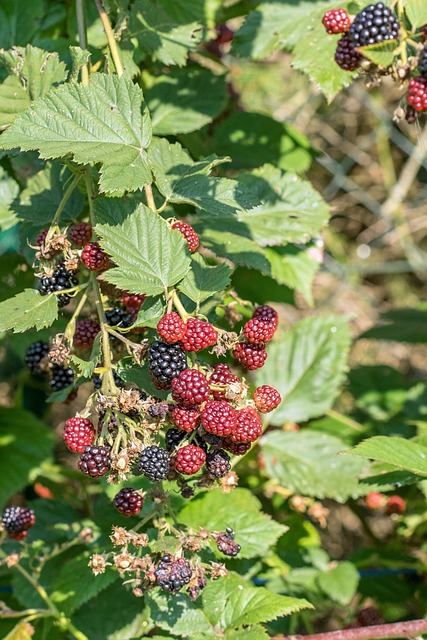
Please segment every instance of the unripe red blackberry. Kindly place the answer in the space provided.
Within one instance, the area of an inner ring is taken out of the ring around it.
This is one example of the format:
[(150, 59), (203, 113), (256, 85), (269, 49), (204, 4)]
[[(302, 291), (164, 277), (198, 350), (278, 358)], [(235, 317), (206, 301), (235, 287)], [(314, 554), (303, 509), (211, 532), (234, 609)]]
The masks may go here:
[(175, 456), (173, 459), (173, 467), (179, 472), (188, 475), (194, 474), (198, 472), (206, 461), (206, 454), (204, 450), (197, 446), (189, 444), (182, 447), (177, 451)]
[(230, 434), (236, 426), (236, 411), (224, 400), (219, 401), (208, 401), (205, 406), (201, 414), (201, 419), (202, 425), (206, 431), (222, 437)]
[(229, 472), (231, 468), (229, 456), (224, 450), (220, 449), (209, 452), (206, 457), (206, 465), (210, 474), (216, 478), (221, 478)]
[(70, 451), (82, 453), (86, 449), (84, 448), (93, 444), (95, 437), (95, 430), (93, 424), (89, 419), (76, 416), (66, 421), (63, 433), (63, 438), (65, 443)]
[(164, 590), (171, 593), (176, 593), (184, 586), (190, 582), (192, 575), (192, 570), (190, 564), (183, 558), (175, 558), (169, 554), (165, 554), (162, 558), (155, 571), (156, 583)]
[(100, 477), (104, 475), (109, 471), (111, 463), (110, 452), (110, 448), (102, 446), (86, 446), (78, 463), (78, 468), (86, 475), (93, 477)]
[(141, 495), (136, 491), (132, 488), (122, 488), (116, 495), (113, 501), (114, 505), (118, 511), (127, 517), (138, 514), (141, 510), (143, 506), (143, 499)]
[(138, 465), (140, 472), (154, 482), (155, 481), (165, 479), (169, 473), (170, 467), (170, 454), (164, 449), (155, 445), (148, 446), (141, 452)]
[(271, 322), (274, 326), (276, 330), (279, 323), (279, 317), (277, 311), (269, 305), (262, 305), (255, 308), (252, 318), (258, 318), (266, 322)]
[(244, 341), (236, 344), (232, 355), (245, 367), (250, 370), (255, 370), (262, 367), (265, 363), (267, 355), (264, 345), (254, 344)]
[(322, 19), (322, 22), (328, 34), (335, 34), (347, 32), (350, 27), (350, 18), (346, 10), (342, 8), (339, 8), (326, 11)]
[(225, 555), (233, 557), (237, 555), (241, 551), (241, 546), (235, 542), (234, 537), (234, 533), (232, 529), (227, 529), (226, 532), (222, 532), (216, 535), (216, 543), (219, 550)]
[(209, 322), (200, 320), (199, 318), (190, 317), (186, 324), (186, 331), (185, 336), (181, 339), (181, 343), (184, 350), (196, 352), (212, 346), (216, 344), (218, 336), (217, 332), (213, 326)]
[(378, 492), (370, 492), (365, 496), (364, 501), (367, 508), (373, 510), (381, 508), (384, 506), (386, 499), (384, 495)]
[(258, 439), (262, 433), (262, 422), (260, 417), (256, 410), (252, 407), (249, 406), (236, 411), (236, 425), (233, 431), (229, 436), (229, 439), (235, 442), (252, 442)]
[(208, 382), (206, 378), (202, 373), (195, 369), (186, 369), (172, 380), (172, 396), (173, 400), (187, 407), (198, 405), (206, 401), (209, 397), (210, 392)]
[(273, 337), (275, 332), (275, 328), (273, 324), (260, 318), (253, 318), (245, 323), (243, 331), (246, 338), (251, 344), (264, 344), (269, 342)]
[(35, 240), (35, 245), (38, 247), (42, 247), (44, 244), (49, 230), (45, 228), (40, 231)]
[(128, 312), (132, 314), (137, 314), (146, 298), (146, 294), (134, 294), (126, 293), (121, 297), (121, 302)]
[(339, 67), (347, 71), (353, 71), (359, 67), (363, 57), (356, 49), (356, 46), (349, 35), (345, 35), (338, 41), (334, 59)]
[(228, 437), (222, 441), (222, 447), (227, 451), (237, 456), (241, 456), (247, 453), (247, 452), (251, 447), (251, 442), (235, 442)]
[(164, 315), (157, 325), (157, 332), (165, 342), (170, 343), (178, 342), (183, 339), (186, 333), (187, 329), (186, 323), (182, 319), (177, 312), (172, 312)]
[(81, 260), (86, 267), (91, 271), (103, 271), (107, 269), (111, 266), (110, 258), (101, 247), (98, 242), (89, 242), (83, 249), (81, 256)]
[(172, 419), (175, 425), (184, 431), (189, 432), (193, 431), (196, 427), (199, 421), (200, 415), (200, 411), (196, 408), (191, 408), (178, 405), (173, 408), (172, 413)]
[(213, 397), (217, 400), (225, 400), (226, 396), (227, 386), (231, 384), (240, 384), (240, 379), (230, 371), (229, 367), (225, 364), (220, 363), (215, 365), (214, 369), (209, 379), (209, 383), (212, 388), (212, 385), (219, 386), (224, 386), (224, 388), (219, 390), (217, 389), (211, 389)]
[(25, 531), (35, 524), (36, 521), (34, 511), (26, 507), (18, 506), (12, 506), (5, 509), (1, 516), (1, 520), (4, 527), (9, 536), (18, 539), (22, 539), (22, 537), (17, 536)]
[(382, 2), (368, 5), (357, 14), (350, 28), (349, 34), (356, 46), (365, 46), (395, 39), (398, 37), (400, 26), (399, 22), (391, 9)]
[(88, 222), (82, 221), (77, 223), (70, 229), (69, 233), (69, 237), (72, 243), (79, 247), (83, 247), (89, 243), (90, 243), (92, 236), (92, 226)]
[(277, 407), (281, 403), (282, 399), (280, 394), (277, 390), (272, 387), (268, 385), (262, 385), (255, 390), (254, 394), (254, 398), (255, 404), (258, 410), (262, 413), (267, 413), (271, 411)]
[(198, 236), (194, 230), (189, 224), (182, 221), (178, 221), (172, 224), (172, 229), (178, 230), (184, 237), (187, 242), (188, 246), (190, 252), (195, 252), (199, 245), (199, 240)]
[(421, 76), (417, 76), (409, 80), (407, 99), (408, 104), (414, 108), (418, 112), (423, 112), (427, 111), (427, 79)]
[(406, 503), (405, 499), (400, 496), (396, 495), (391, 495), (388, 499), (386, 503), (386, 511), (388, 515), (395, 514), (401, 514), (405, 512), (406, 508)]
[(85, 318), (77, 321), (74, 335), (73, 339), (73, 343), (76, 348), (83, 349), (88, 349), (92, 347), (96, 337), (100, 331), (100, 327), (99, 323), (94, 320), (89, 318)]

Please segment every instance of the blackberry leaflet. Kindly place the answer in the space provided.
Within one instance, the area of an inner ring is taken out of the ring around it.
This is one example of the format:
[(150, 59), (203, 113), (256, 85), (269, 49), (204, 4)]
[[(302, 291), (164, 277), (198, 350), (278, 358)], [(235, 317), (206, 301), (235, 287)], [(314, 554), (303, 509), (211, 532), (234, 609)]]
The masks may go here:
[[(46, 295), (58, 292), (58, 291), (70, 289), (78, 284), (78, 279), (74, 272), (67, 271), (63, 265), (58, 266), (50, 277), (46, 276), (41, 277), (38, 289), (41, 295)], [(57, 300), (59, 308), (66, 306), (70, 302), (71, 298), (69, 295), (64, 293), (57, 296)]]
[(48, 343), (41, 341), (37, 341), (29, 346), (26, 352), (24, 360), (26, 365), (33, 374), (39, 374), (43, 373), (40, 367), (40, 363), (43, 358), (46, 357), (49, 351), (49, 347)]
[(186, 356), (180, 345), (176, 343), (169, 344), (161, 341), (155, 341), (150, 347), (148, 352), (149, 370), (155, 382), (162, 388), (169, 389), (174, 378), (187, 368), (187, 361)]
[(400, 24), (390, 8), (380, 2), (375, 4), (370, 4), (357, 14), (350, 28), (350, 37), (357, 46), (371, 45), (385, 41), (396, 39), (400, 28)]
[(141, 473), (153, 481), (161, 480), (166, 478), (170, 469), (170, 455), (166, 450), (156, 445), (152, 445), (147, 447), (141, 452), (138, 464), (139, 469)]

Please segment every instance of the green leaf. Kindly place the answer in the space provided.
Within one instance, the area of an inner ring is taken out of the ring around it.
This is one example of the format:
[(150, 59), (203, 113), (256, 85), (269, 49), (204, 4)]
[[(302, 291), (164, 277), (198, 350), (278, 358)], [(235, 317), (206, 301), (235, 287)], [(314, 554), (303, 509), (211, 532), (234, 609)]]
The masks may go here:
[(170, 229), (166, 221), (141, 203), (135, 210), (133, 214), (124, 220), (123, 224), (119, 226), (97, 225), (96, 230), (101, 238), (101, 245), (112, 258), (117, 266), (107, 271), (104, 278), (109, 282), (132, 293), (145, 293), (150, 296), (164, 293), (168, 287), (175, 285), (186, 275), (190, 267), (190, 260), (185, 239), (179, 231)]
[(215, 640), (218, 636), (217, 631), (212, 627), (203, 610), (197, 609), (195, 605), (189, 601), (188, 597), (183, 594), (178, 593), (171, 598), (157, 588), (146, 592), (145, 600), (150, 610), (150, 615), (151, 619), (155, 620), (157, 626), (168, 631), (174, 635), (168, 636), (174, 638), (181, 636), (186, 638), (191, 637), (192, 640), (203, 640), (203, 638), (210, 640)]
[(90, 554), (88, 550), (65, 562), (56, 576), (51, 588), (50, 595), (52, 600), (66, 615), (70, 615), (88, 601), (105, 589), (117, 579), (117, 574), (112, 571), (108, 571), (95, 577), (88, 565), (90, 558)]
[(229, 266), (225, 264), (213, 266), (209, 266), (200, 254), (195, 254), (192, 258), (191, 268), (184, 279), (180, 283), (178, 289), (198, 305), (205, 300), (219, 291), (223, 290), (228, 286), (230, 278), (231, 270)]
[(0, 166), (0, 228), (2, 232), (14, 226), (17, 222), (16, 217), (10, 209), (10, 205), (19, 192), (19, 187), (17, 182)]
[(258, 625), (252, 625), (249, 627), (246, 626), (226, 631), (225, 636), (226, 640), (241, 640), (243, 637), (246, 640), (268, 640), (270, 637), (262, 626)]
[(359, 48), (362, 55), (370, 60), (376, 65), (386, 67), (392, 64), (396, 54), (397, 54), (397, 48), (398, 44), (396, 40), (393, 40)]
[(193, 528), (204, 527), (210, 530), (223, 530), (228, 526), (234, 529), (236, 533), (236, 540), (242, 547), (239, 557), (248, 558), (264, 555), (268, 550), (286, 530), (284, 526), (276, 522), (260, 511), (261, 505), (257, 498), (247, 489), (236, 489), (226, 496), (217, 489), (197, 497), (184, 507), (179, 514), (179, 521)]
[(359, 574), (354, 564), (350, 562), (340, 562), (328, 570), (319, 574), (318, 579), (318, 583), (323, 592), (332, 600), (342, 605), (346, 605), (350, 603), (357, 591), (359, 580)]
[(89, 62), (90, 58), (90, 52), (82, 49), (78, 46), (70, 46), (69, 49), (71, 57), (72, 63), (72, 69), (69, 81), (72, 82), (77, 82), (79, 73), (83, 66)]
[(40, 26), (41, 21), (44, 16), (45, 8), (44, 0), (32, 0), (30, 4), (27, 0), (2, 0), (0, 7), (0, 48), (7, 49), (14, 45), (24, 45), (31, 41)]
[(268, 356), (265, 366), (256, 373), (255, 378), (257, 385), (269, 384), (275, 386), (282, 395), (283, 401), (279, 407), (269, 414), (271, 423), (276, 424), (287, 421), (301, 422), (319, 416), (331, 407), (339, 392), (347, 367), (347, 358), (351, 337), (346, 320), (341, 317), (329, 316), (327, 317), (309, 317), (294, 325), (281, 340), (274, 341), (269, 345)]
[(157, 135), (173, 135), (192, 132), (200, 129), (221, 113), (227, 104), (228, 96), (225, 76), (216, 76), (206, 69), (200, 68), (172, 69), (169, 74), (160, 76), (146, 91), (147, 104), (151, 114), (153, 131)]
[(200, 2), (188, 2), (188, 0), (137, 0), (130, 15), (129, 29), (131, 37), (136, 38), (140, 52), (151, 57), (155, 61), (168, 65), (175, 64), (182, 66), (186, 64), (188, 52), (195, 49), (200, 40), (201, 34), (201, 26), (198, 22), (192, 21), (189, 8), (200, 6)]
[(403, 308), (401, 309), (395, 309), (381, 315), (380, 320), (386, 324), (381, 323), (359, 336), (360, 339), (394, 340), (399, 342), (418, 343), (422, 343), (427, 342), (427, 309), (419, 309)]
[(213, 156), (195, 163), (179, 143), (171, 144), (165, 139), (155, 139), (149, 148), (149, 158), (158, 188), (168, 201), (175, 203), (188, 203), (208, 212), (212, 215), (229, 215), (254, 206), (259, 203), (248, 190), (241, 187), (237, 181), (223, 178), (207, 177), (214, 167), (226, 161), (226, 159)]
[(300, 292), (304, 297), (310, 306), (313, 304), (313, 300), (311, 287), (314, 276), (319, 268), (319, 262), (313, 259), (310, 255), (309, 250), (303, 250), (292, 245), (288, 245), (284, 247), (265, 248), (264, 253), (268, 259), (271, 265), (270, 274), (277, 282)]
[(382, 436), (376, 436), (363, 441), (350, 450), (346, 451), (348, 454), (379, 461), (387, 463), (404, 470), (423, 476), (427, 476), (427, 448), (410, 440), (398, 437)]
[(262, 437), (261, 442), (262, 450), (265, 462), (265, 468), (268, 475), (278, 481), (280, 485), (296, 493), (321, 499), (328, 498), (344, 503), (349, 497), (355, 498), (367, 492), (358, 485), (358, 476), (369, 466), (361, 461), (353, 460), (351, 465), (347, 456), (337, 455), (347, 447), (338, 438), (307, 429), (299, 432), (269, 432)]
[(52, 86), (64, 82), (67, 77), (66, 64), (61, 61), (57, 52), (48, 52), (28, 44), (26, 47), (14, 47), (8, 51), (0, 51), (0, 64), (6, 67), (9, 73), (15, 75), (26, 90), (29, 100), (33, 101), (45, 95), (51, 90)]
[(55, 440), (52, 432), (32, 414), (22, 410), (0, 407), (0, 464), (2, 469), (7, 469), (0, 485), (0, 506), (4, 504), (8, 498), (25, 487), (28, 483), (36, 477), (41, 465), (52, 452)]
[(41, 296), (37, 290), (33, 289), (26, 289), (12, 298), (0, 303), (0, 332), (6, 331), (12, 329), (17, 333), (25, 332), (34, 326), (38, 331), (46, 327), (51, 326), (58, 316), (58, 308), (56, 296), (54, 295)]
[(74, 367), (78, 375), (88, 379), (92, 377), (94, 370), (97, 366), (99, 364), (101, 351), (101, 334), (99, 333), (96, 337), (93, 344), (91, 352), (90, 359), (86, 361), (74, 355), (70, 356), (70, 360)]
[(313, 156), (313, 152), (307, 138), (289, 125), (277, 121), (265, 114), (246, 112), (232, 113), (215, 128), (214, 139), (218, 152), (231, 156), (232, 160), (232, 168), (251, 168), (258, 167), (266, 163), (272, 163), (280, 169), (296, 172), (303, 172), (309, 169)]
[(152, 328), (156, 328), (159, 321), (164, 313), (165, 306), (163, 296), (158, 298), (149, 298), (145, 300), (139, 312), (134, 326), (143, 326)]
[(46, 96), (36, 101), (29, 110), (19, 116), (1, 137), (1, 148), (8, 149), (19, 147), (24, 150), (37, 149), (43, 158), (57, 158), (71, 154), (77, 163), (102, 163), (100, 183), (101, 190), (109, 193), (126, 190), (136, 191), (152, 180), (145, 150), (151, 140), (151, 126), (140, 88), (124, 76), (120, 77), (103, 74), (93, 74), (89, 87), (79, 84), (67, 84), (53, 90)]
[(294, 613), (306, 608), (313, 608), (311, 604), (305, 600), (279, 595), (263, 587), (256, 587), (236, 574), (231, 574), (230, 577), (225, 577), (209, 582), (202, 594), (204, 612), (214, 627), (225, 629), (233, 628), (243, 625), (247, 625), (274, 620), (280, 617)]
[(30, 104), (29, 98), (25, 90), (22, 86), (18, 78), (9, 75), (0, 86), (0, 128), (2, 129), (6, 126), (12, 123), (16, 116), (26, 110)]
[(426, 4), (424, 0), (409, 0), (405, 7), (405, 11), (408, 18), (412, 25), (413, 29), (417, 29), (427, 23), (427, 8)]

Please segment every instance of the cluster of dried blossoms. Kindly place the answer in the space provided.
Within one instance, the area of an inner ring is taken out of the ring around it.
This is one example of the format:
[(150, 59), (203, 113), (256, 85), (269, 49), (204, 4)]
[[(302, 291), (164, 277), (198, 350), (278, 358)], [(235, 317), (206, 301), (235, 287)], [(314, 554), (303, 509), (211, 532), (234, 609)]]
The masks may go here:
[[(116, 494), (112, 504), (126, 517), (137, 516), (150, 500), (154, 508), (149, 516), (156, 519), (159, 536), (170, 529), (170, 523), (158, 515), (165, 505), (170, 507), (168, 495), (163, 492), (161, 481), (174, 481), (183, 497), (190, 498), (197, 489), (220, 485), (225, 492), (237, 485), (237, 476), (232, 470), (232, 457), (244, 456), (262, 433), (262, 414), (274, 410), (281, 401), (280, 393), (268, 385), (259, 386), (251, 396), (247, 382), (224, 362), (211, 362), (230, 353), (239, 369), (255, 370), (263, 366), (267, 357), (266, 346), (273, 337), (278, 325), (278, 314), (271, 306), (257, 306), (239, 334), (216, 327), (198, 313), (188, 314), (174, 289), (165, 301), (165, 309), (157, 325), (156, 334), (138, 325), (137, 318), (146, 297), (118, 290), (103, 281), (103, 274), (113, 263), (95, 239), (89, 222), (79, 222), (67, 232), (56, 229), (43, 230), (36, 240), (39, 286), (41, 295), (55, 294), (61, 307), (68, 305), (75, 293), (83, 293), (64, 334), (58, 335), (49, 344), (39, 341), (29, 346), (25, 363), (36, 376), (48, 373), (51, 389), (63, 392), (61, 397), (75, 398), (78, 386), (75, 380), (77, 365), (90, 349), (92, 361), (97, 343), (102, 343), (102, 362), (96, 362), (92, 379), (94, 388), (84, 408), (66, 421), (62, 437), (69, 450), (80, 454), (78, 469), (91, 478), (107, 476), (110, 483), (129, 482), (134, 476), (144, 476), (156, 485), (144, 492), (127, 485)], [(174, 534), (182, 543), (170, 554), (149, 556), (129, 553), (129, 544), (143, 549), (146, 543), (146, 535), (115, 528), (112, 541), (122, 549), (112, 554), (114, 566), (121, 572), (134, 573), (136, 593), (154, 584), (174, 593), (187, 584), (190, 597), (195, 597), (204, 585), (207, 568), (197, 563), (190, 565), (183, 555), (213, 541), (224, 555), (235, 556), (240, 549), (231, 530), (183, 535), (180, 528)], [(164, 399), (135, 386), (127, 385), (118, 374), (116, 364), (124, 350), (133, 358), (133, 365), (147, 369), (155, 389), (159, 390)], [(196, 251), (199, 245), (197, 234), (187, 222), (171, 220), (170, 227), (184, 235), (190, 252)], [(96, 554), (90, 563), (97, 574), (106, 566), (107, 558)], [(211, 349), (209, 363), (199, 359), (198, 353)], [(208, 572), (214, 577), (223, 569), (214, 563)]]
[[(415, 122), (416, 113), (427, 112), (427, 24), (415, 33), (411, 31), (404, 14), (397, 16), (391, 8), (382, 2), (365, 6), (357, 15), (349, 15), (345, 9), (339, 8), (328, 11), (324, 14), (322, 21), (328, 34), (339, 34), (335, 55), (335, 61), (343, 69), (349, 71), (360, 69), (371, 81), (387, 75), (407, 87), (406, 106), (396, 112), (396, 117), (405, 117), (409, 123)], [(393, 63), (386, 66), (377, 64), (367, 57), (369, 49), (362, 49), (371, 46), (374, 53), (387, 44), (394, 49)]]

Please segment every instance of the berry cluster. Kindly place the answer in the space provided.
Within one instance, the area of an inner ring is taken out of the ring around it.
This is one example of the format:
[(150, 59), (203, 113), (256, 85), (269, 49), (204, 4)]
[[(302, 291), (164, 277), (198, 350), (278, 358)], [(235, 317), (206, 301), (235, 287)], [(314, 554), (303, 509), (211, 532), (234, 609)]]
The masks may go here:
[(16, 506), (13, 506), (6, 508), (1, 517), (1, 522), (10, 539), (23, 540), (27, 535), (28, 529), (35, 524), (36, 521), (34, 511), (26, 507)]
[[(64, 265), (59, 265), (50, 276), (45, 275), (40, 278), (39, 291), (41, 295), (45, 295), (57, 293), (57, 292), (71, 289), (78, 285), (78, 279), (74, 271), (67, 270)], [(63, 307), (69, 304), (71, 297), (66, 293), (61, 293), (56, 296), (59, 307)]]

